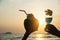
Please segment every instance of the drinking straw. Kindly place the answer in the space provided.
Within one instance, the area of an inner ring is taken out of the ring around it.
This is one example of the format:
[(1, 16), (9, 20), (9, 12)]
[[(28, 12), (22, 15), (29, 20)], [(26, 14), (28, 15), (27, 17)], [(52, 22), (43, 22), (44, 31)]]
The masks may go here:
[(18, 10), (24, 12), (27, 16), (27, 12), (24, 10)]

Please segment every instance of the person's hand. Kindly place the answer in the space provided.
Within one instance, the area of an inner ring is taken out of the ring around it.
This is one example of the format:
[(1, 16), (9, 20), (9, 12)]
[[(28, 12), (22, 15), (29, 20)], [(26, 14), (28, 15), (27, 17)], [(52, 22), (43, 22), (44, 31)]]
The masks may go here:
[(60, 37), (60, 31), (58, 31), (58, 30), (55, 26), (51, 24), (47, 24), (45, 30), (47, 32), (53, 35), (55, 35), (59, 37)]

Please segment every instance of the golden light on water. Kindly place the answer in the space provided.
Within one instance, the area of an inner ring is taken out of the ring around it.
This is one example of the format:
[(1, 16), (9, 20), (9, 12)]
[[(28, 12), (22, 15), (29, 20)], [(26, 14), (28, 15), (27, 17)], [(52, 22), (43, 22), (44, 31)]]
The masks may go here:
[(39, 38), (43, 36), (41, 34), (37, 34), (36, 37), (37, 37), (36, 40), (44, 40), (41, 38)]
[(42, 38), (35, 38), (38, 40), (42, 40)]

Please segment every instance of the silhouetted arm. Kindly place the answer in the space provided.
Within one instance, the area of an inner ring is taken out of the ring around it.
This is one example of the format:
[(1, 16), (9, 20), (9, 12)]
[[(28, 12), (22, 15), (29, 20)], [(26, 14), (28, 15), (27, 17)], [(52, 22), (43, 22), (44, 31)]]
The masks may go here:
[(60, 37), (60, 32), (55, 26), (51, 24), (47, 24), (45, 30), (47, 32), (53, 35)]
[(28, 36), (32, 33), (28, 32), (25, 32), (24, 36), (23, 36), (22, 40), (27, 40)]

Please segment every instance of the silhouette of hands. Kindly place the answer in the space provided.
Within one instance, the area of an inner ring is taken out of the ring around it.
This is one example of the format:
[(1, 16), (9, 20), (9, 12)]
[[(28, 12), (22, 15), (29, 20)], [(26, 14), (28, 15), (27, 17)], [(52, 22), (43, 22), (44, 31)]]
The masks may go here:
[(60, 32), (55, 26), (51, 24), (47, 24), (45, 30), (47, 32), (53, 35), (60, 37)]

